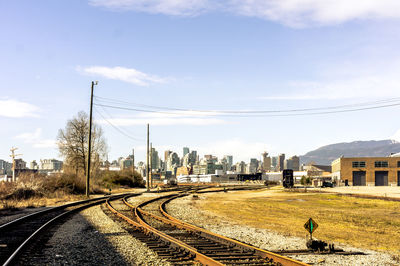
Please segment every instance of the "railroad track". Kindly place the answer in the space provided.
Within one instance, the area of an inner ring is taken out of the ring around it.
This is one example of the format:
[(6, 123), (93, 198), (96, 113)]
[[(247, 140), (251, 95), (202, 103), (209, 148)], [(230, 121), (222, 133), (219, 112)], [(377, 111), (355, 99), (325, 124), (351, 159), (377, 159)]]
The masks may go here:
[[(158, 197), (144, 202), (135, 207), (127, 201), (128, 197), (115, 201), (108, 200), (106, 204), (109, 210), (134, 227), (133, 231), (141, 235), (137, 238), (145, 243), (149, 248), (153, 250), (162, 258), (164, 258), (174, 264), (194, 264), (199, 263), (205, 265), (307, 265), (307, 264), (273, 253), (250, 246), (235, 240), (224, 237), (178, 220), (167, 214), (165, 210), (165, 204), (174, 198), (185, 195), (185, 193), (175, 194)], [(225, 191), (225, 189), (219, 191)]]
[[(47, 230), (67, 217), (68, 215), (86, 208), (103, 203), (110, 197), (108, 196), (95, 199), (80, 201), (56, 207), (51, 208), (24, 216), (4, 224), (0, 225), (0, 265), (9, 265), (16, 264), (16, 261), (29, 246), (44, 234)], [(122, 197), (128, 194), (122, 194), (114, 197)]]

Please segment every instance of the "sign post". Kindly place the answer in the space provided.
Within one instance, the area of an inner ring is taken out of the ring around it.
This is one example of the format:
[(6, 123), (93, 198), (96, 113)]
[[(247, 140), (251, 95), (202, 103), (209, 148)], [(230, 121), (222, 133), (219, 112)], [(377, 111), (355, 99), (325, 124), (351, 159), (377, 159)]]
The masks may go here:
[(310, 238), (312, 241), (312, 233), (318, 228), (318, 224), (311, 218), (309, 218), (309, 220), (304, 224), (304, 228), (310, 233)]

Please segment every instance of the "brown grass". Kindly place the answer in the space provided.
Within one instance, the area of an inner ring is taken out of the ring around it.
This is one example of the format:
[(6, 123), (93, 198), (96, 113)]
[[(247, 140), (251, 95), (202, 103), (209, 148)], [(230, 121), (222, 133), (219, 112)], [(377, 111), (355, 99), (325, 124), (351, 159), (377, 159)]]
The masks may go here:
[(284, 234), (304, 237), (307, 233), (303, 227), (305, 222), (311, 217), (320, 225), (312, 236), (327, 241), (345, 243), (357, 247), (367, 248), (379, 251), (387, 251), (393, 254), (400, 255), (400, 202), (395, 202), (373, 199), (365, 199), (334, 195), (313, 193), (293, 193), (265, 191), (263, 192), (238, 192), (208, 195), (206, 200), (197, 203), (201, 207), (211, 212), (231, 219), (237, 222), (261, 228), (270, 229)]

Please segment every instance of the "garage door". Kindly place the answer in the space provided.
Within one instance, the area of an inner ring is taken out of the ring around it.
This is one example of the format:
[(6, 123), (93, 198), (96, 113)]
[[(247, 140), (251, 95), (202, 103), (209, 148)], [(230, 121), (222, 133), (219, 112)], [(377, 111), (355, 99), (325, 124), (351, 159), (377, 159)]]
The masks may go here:
[(353, 171), (353, 186), (366, 186), (366, 172), (364, 171)]
[(388, 186), (388, 171), (376, 171), (375, 174), (375, 186)]
[(397, 185), (400, 186), (400, 171), (398, 171), (397, 174)]

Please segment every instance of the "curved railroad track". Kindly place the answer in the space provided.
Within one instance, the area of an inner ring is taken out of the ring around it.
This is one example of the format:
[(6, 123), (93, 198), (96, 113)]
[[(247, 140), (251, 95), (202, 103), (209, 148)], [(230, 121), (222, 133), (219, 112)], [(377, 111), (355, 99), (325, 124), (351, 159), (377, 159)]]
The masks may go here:
[[(154, 251), (161, 257), (175, 264), (191, 264), (200, 263), (206, 265), (308, 265), (301, 262), (236, 241), (220, 235), (215, 234), (206, 230), (178, 220), (169, 215), (165, 210), (165, 204), (176, 197), (187, 195), (187, 193), (176, 193), (154, 198), (141, 203), (137, 206), (134, 206), (128, 202), (127, 197), (112, 203), (109, 199), (106, 204), (110, 211), (133, 226), (135, 232), (139, 235), (138, 239), (147, 244), (148, 247)], [(225, 188), (217, 191), (226, 191)], [(208, 191), (201, 191), (202, 194)], [(207, 192), (217, 192), (215, 190)]]
[[(37, 212), (21, 217), (7, 223), (0, 225), (0, 265), (9, 265), (16, 264), (20, 256), (28, 247), (45, 233), (46, 233), (49, 228), (63, 220), (71, 214), (89, 207), (103, 203), (111, 196), (109, 196), (99, 198), (80, 201), (67, 204)], [(111, 197), (118, 198), (128, 195), (127, 193)], [(132, 197), (134, 194), (129, 193)]]

